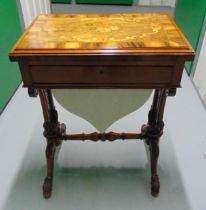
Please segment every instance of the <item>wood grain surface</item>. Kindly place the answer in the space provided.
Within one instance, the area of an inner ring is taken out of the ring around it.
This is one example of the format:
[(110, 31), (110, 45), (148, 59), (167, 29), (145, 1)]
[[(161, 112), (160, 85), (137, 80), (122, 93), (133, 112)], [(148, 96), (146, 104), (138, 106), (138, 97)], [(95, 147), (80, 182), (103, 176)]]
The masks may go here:
[(54, 15), (41, 15), (37, 17), (15, 45), (10, 54), (11, 61), (18, 61), (25, 87), (48, 88), (167, 88), (171, 88), (180, 87), (181, 77), (185, 61), (194, 59), (194, 52), (190, 45), (184, 37), (173, 21), (171, 17), (166, 14), (154, 13), (146, 13), (142, 14), (112, 14), (102, 15), (92, 14), (66, 15), (62, 14)]
[(22, 54), (49, 54), (51, 55), (57, 53), (63, 54), (78, 53), (102, 53), (100, 54), (113, 53), (117, 54), (120, 53), (156, 53), (167, 54), (171, 53), (180, 54), (193, 54), (193, 50), (189, 44), (175, 24), (170, 16), (166, 14), (156, 13), (146, 13), (144, 14), (119, 14), (95, 15), (97, 14), (64, 15), (60, 14), (56, 15), (41, 15), (36, 18), (31, 25), (22, 36), (10, 53), (10, 57)]

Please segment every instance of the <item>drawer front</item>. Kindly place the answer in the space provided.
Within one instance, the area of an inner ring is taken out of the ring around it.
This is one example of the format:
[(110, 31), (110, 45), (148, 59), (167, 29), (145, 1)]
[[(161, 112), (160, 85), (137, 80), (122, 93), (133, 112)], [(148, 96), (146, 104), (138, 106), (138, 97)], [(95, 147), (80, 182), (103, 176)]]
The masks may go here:
[(29, 68), (30, 79), (32, 83), (32, 85), (37, 87), (44, 86), (54, 87), (79, 88), (90, 88), (94, 87), (105, 88), (145, 88), (166, 87), (171, 85), (173, 74), (174, 66), (52, 66), (34, 65), (30, 65)]

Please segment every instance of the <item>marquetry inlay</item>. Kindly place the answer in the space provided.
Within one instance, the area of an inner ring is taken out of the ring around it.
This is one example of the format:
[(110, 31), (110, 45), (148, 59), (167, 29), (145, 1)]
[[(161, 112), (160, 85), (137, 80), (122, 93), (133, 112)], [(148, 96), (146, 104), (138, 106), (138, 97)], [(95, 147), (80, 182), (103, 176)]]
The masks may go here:
[(86, 49), (103, 50), (117, 49), (121, 50), (128, 49), (142, 50), (146, 49), (163, 50), (169, 50), (173, 49), (178, 50), (186, 50), (191, 51), (190, 47), (168, 14), (151, 13), (149, 14), (123, 14), (101, 15), (40, 15), (33, 23), (31, 27), (27, 30), (18, 44), (15, 50), (73, 50), (82, 50)]

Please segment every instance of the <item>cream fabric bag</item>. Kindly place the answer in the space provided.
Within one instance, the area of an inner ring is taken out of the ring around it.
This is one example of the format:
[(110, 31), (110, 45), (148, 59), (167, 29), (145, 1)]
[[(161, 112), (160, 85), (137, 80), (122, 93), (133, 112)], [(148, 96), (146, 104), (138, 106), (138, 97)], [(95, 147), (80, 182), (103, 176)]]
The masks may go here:
[(53, 90), (53, 94), (56, 99), (64, 108), (73, 113), (83, 118), (92, 124), (98, 131), (103, 132), (111, 125), (116, 121), (130, 113), (138, 109), (147, 101), (151, 94), (152, 90), (135, 90), (131, 89), (127, 90), (123, 89), (74, 89), (68, 90)]

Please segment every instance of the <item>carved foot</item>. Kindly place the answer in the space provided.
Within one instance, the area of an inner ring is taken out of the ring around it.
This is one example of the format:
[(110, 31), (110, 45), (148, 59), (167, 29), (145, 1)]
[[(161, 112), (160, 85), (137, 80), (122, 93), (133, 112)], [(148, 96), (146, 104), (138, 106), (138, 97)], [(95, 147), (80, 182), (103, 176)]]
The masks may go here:
[(48, 199), (49, 198), (51, 197), (52, 189), (52, 177), (46, 177), (44, 181), (43, 188), (43, 194), (44, 198)]
[(159, 194), (160, 187), (159, 178), (157, 174), (153, 174), (155, 175), (152, 175), (151, 180), (151, 192), (152, 196), (157, 197)]

